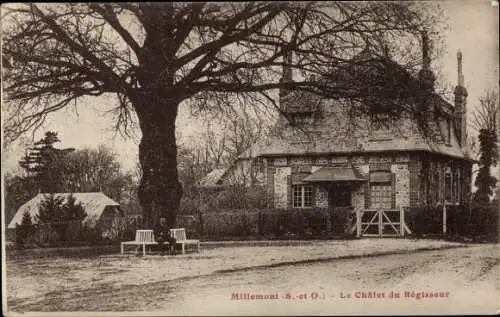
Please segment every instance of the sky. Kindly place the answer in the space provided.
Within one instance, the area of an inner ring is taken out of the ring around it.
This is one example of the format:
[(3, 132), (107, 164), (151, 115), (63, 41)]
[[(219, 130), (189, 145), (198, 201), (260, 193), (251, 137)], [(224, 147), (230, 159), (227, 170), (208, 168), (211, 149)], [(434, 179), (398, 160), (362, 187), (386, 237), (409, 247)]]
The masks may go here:
[[(498, 1), (482, 0), (452, 0), (440, 2), (449, 27), (443, 34), (445, 50), (441, 60), (434, 66), (441, 69), (442, 76), (438, 78), (444, 86), (448, 85), (455, 86), (457, 81), (457, 50), (461, 50), (463, 57), (463, 74), (465, 78), (465, 85), (469, 93), (468, 100), (468, 118), (478, 104), (480, 97), (486, 89), (498, 89), (499, 79), (499, 60)], [(39, 140), (47, 130), (57, 131), (62, 142), (57, 147), (70, 147), (79, 148), (90, 147), (95, 148), (99, 144), (105, 144), (115, 151), (124, 169), (129, 170), (136, 167), (139, 137), (125, 138), (116, 133), (113, 129), (113, 116), (105, 112), (110, 107), (112, 100), (108, 98), (87, 98), (78, 102), (77, 106), (78, 112), (73, 106), (49, 116), (43, 127), (30, 136), (25, 137), (29, 140)], [(182, 140), (188, 141), (196, 138), (201, 123), (200, 119), (192, 118), (187, 109), (181, 107), (176, 124), (176, 129)], [(21, 142), (13, 145), (6, 151), (2, 151), (2, 169), (8, 171), (15, 172), (19, 170), (17, 162), (23, 154), (24, 148)]]

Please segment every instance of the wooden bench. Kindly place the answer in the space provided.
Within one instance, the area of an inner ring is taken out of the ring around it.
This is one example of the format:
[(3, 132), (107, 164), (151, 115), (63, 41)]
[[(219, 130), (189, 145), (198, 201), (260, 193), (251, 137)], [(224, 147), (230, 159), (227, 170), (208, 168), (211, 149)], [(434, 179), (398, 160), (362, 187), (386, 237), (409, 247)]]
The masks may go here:
[(147, 255), (146, 254), (146, 245), (153, 245), (158, 244), (155, 240), (153, 230), (137, 230), (136, 233), (135, 240), (131, 241), (121, 242), (121, 254), (124, 254), (124, 246), (127, 245), (135, 245), (140, 246), (142, 245), (143, 252), (143, 256)]
[(198, 240), (191, 239), (187, 239), (186, 236), (185, 228), (176, 228), (174, 229), (170, 229), (171, 234), (176, 240), (176, 244), (181, 244), (182, 246), (182, 254), (185, 254), (185, 245), (196, 245), (197, 247), (197, 251), (199, 254), (200, 250), (200, 241)]

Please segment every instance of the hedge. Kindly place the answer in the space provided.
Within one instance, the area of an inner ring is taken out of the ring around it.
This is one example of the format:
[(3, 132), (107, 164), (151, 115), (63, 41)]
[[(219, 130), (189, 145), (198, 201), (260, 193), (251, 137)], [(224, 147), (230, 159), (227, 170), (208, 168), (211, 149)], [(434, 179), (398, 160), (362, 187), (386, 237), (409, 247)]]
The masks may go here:
[[(447, 206), (447, 230), (446, 234), (451, 237), (460, 237), (475, 240), (498, 240), (499, 230), (499, 209), (498, 205), (492, 204), (473, 204), (472, 206), (456, 205)], [(419, 236), (426, 234), (443, 234), (443, 206), (437, 207), (427, 207), (411, 208), (407, 210), (406, 217), (406, 222), (414, 235)]]
[(305, 239), (338, 236), (350, 236), (346, 232), (353, 224), (353, 216), (349, 217), (349, 211), (337, 211), (331, 214), (327, 208), (287, 209), (257, 209), (224, 209), (213, 212), (200, 213), (196, 216), (192, 215), (180, 216), (177, 222), (177, 226), (186, 228), (187, 236), (212, 240), (245, 239), (256, 239), (291, 238)]

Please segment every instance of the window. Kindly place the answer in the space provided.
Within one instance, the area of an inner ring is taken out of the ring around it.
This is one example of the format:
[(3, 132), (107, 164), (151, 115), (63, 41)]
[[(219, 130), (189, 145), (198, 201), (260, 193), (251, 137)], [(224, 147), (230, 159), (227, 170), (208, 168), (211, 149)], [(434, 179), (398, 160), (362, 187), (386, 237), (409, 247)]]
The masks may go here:
[(379, 114), (371, 117), (370, 128), (371, 134), (371, 138), (374, 139), (388, 139), (392, 138), (392, 126), (391, 121), (388, 115), (383, 114)]
[(295, 185), (294, 187), (293, 185), (293, 207), (296, 208), (301, 208), (312, 207), (313, 203), (313, 193), (312, 186), (299, 185)]
[(445, 172), (444, 179), (444, 187), (445, 185), (444, 192), (444, 197), (445, 201), (450, 202), (452, 201), (452, 174), (449, 170)]
[(370, 173), (370, 196), (371, 208), (392, 208), (392, 192), (391, 173), (388, 171), (376, 171)]

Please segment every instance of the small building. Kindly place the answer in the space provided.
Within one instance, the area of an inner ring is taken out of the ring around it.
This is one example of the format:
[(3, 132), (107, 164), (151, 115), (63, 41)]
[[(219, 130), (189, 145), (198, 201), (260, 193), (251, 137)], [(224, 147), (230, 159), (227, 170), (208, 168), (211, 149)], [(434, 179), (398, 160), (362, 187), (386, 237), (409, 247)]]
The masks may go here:
[[(63, 197), (65, 201), (71, 194), (75, 199), (77, 204), (81, 203), (87, 215), (84, 219), (82, 223), (90, 228), (98, 228), (101, 232), (103, 237), (114, 238), (118, 233), (119, 227), (123, 224), (125, 217), (124, 213), (119, 204), (101, 192), (87, 192), (83, 193), (54, 193), (55, 197)], [(6, 229), (11, 230), (15, 229), (18, 224), (21, 224), (24, 215), (27, 211), (31, 216), (32, 222), (37, 224), (37, 218), (39, 211), (40, 204), (48, 194), (40, 193), (19, 208)]]

